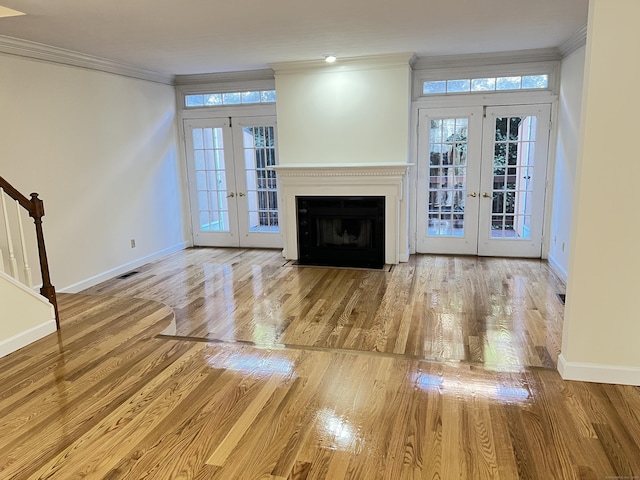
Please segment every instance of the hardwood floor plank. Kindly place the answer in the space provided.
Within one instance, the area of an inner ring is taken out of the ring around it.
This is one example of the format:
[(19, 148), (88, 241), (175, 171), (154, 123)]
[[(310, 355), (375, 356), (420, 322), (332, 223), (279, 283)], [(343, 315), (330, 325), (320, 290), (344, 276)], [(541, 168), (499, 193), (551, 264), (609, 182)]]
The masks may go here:
[[(538, 479), (601, 479), (613, 476), (638, 476), (640, 467), (640, 388), (562, 381), (555, 369), (561, 339), (563, 307), (555, 296), (563, 287), (544, 261), (532, 260), (415, 255), (389, 272), (322, 268), (284, 267), (280, 253), (261, 249), (189, 249), (140, 268), (139, 273), (125, 279), (112, 279), (81, 294), (59, 296), (63, 330), (0, 360), (0, 479), (52, 478), (167, 479), (277, 480)], [(174, 335), (165, 334), (173, 319)]]

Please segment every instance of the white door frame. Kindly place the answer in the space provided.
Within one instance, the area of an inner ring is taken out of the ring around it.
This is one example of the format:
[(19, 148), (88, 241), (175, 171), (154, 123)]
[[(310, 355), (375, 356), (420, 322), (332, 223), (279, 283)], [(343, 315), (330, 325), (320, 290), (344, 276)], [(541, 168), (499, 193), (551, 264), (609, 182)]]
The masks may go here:
[[(467, 94), (432, 97), (419, 97), (412, 102), (411, 113), (411, 130), (410, 146), (411, 154), (410, 161), (413, 165), (409, 170), (408, 193), (409, 203), (409, 250), (411, 254), (416, 253), (417, 233), (417, 207), (416, 196), (418, 185), (417, 180), (418, 146), (418, 122), (420, 109), (428, 109), (457, 107), (526, 105), (551, 104), (551, 122), (552, 126), (556, 125), (559, 95), (546, 91), (544, 92), (515, 92), (488, 94)], [(542, 258), (547, 259), (550, 247), (548, 231), (551, 225), (553, 182), (553, 174), (555, 170), (555, 157), (557, 138), (557, 129), (553, 127), (550, 132), (545, 199), (542, 247)]]
[[(246, 181), (244, 172), (235, 172), (236, 165), (243, 162), (234, 162), (234, 156), (244, 156), (242, 140), (238, 135), (233, 135), (232, 129), (244, 126), (248, 126), (247, 122), (253, 123), (257, 126), (276, 125), (275, 115), (269, 110), (262, 108), (244, 108), (223, 108), (205, 112), (199, 111), (182, 119), (181, 129), (186, 170), (186, 188), (188, 193), (189, 207), (189, 221), (193, 245), (211, 245), (211, 239), (215, 237), (215, 246), (234, 246), (268, 248), (282, 248), (282, 236), (280, 232), (274, 233), (260, 233), (250, 232), (243, 224), (244, 219), (239, 218), (239, 207), (247, 208)], [(197, 240), (198, 233), (193, 224), (194, 215), (198, 213), (198, 200), (191, 188), (191, 184), (195, 181), (193, 167), (190, 163), (192, 155), (190, 151), (193, 147), (190, 130), (191, 126), (211, 126), (224, 128), (231, 134), (227, 137), (234, 140), (225, 143), (224, 148), (228, 174), (227, 183), (229, 190), (229, 216), (237, 219), (238, 226), (237, 231), (230, 232), (212, 233), (207, 232), (203, 235), (210, 237), (208, 241)], [(277, 138), (276, 140), (276, 156), (277, 154)]]

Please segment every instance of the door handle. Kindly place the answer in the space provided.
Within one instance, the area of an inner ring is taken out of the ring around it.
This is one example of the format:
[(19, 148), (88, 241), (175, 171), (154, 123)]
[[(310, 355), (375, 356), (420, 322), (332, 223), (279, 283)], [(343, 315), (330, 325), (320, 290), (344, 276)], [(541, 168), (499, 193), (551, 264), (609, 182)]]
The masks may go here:
[(473, 198), (477, 197), (477, 193), (475, 192), (473, 192), (467, 195), (470, 197), (474, 197)]
[(491, 195), (489, 193), (485, 192), (483, 192), (483, 198), (491, 198)]
[(227, 195), (227, 198), (231, 198), (235, 197), (235, 195), (232, 191), (231, 193)]
[(245, 195), (245, 194), (241, 192), (239, 193), (238, 194), (239, 197), (244, 197)]

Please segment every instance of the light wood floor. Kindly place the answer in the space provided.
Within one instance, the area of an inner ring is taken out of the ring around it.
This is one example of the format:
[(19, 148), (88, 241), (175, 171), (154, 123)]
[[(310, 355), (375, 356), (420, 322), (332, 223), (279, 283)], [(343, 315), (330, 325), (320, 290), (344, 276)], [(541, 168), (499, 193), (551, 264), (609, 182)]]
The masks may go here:
[(141, 268), (130, 278), (111, 280), (78, 295), (60, 295), (62, 331), (0, 360), (0, 479), (270, 479), (274, 480), (349, 479), (585, 479), (640, 477), (640, 388), (562, 381), (555, 369), (560, 342), (563, 308), (556, 295), (564, 289), (543, 261), (431, 256), (413, 256), (390, 272), (289, 267), (275, 250), (190, 249)]

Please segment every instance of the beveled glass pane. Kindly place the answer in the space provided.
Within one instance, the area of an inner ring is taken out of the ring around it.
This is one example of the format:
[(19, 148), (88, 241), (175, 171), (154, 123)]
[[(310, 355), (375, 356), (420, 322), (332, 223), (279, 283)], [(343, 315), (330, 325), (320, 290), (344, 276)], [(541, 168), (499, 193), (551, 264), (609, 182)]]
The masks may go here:
[(430, 144), (438, 143), (442, 142), (442, 126), (441, 121), (437, 120), (431, 120), (430, 125)]
[(245, 92), (242, 92), (241, 97), (242, 103), (260, 103), (260, 91), (249, 91)]
[(211, 128), (204, 128), (203, 131), (204, 148), (207, 149), (212, 149), (214, 145), (213, 138), (213, 129)]
[(206, 191), (198, 191), (198, 207), (199, 211), (205, 210), (209, 210), (210, 208), (209, 206), (208, 195)]
[(522, 117), (511, 117), (509, 120), (509, 130), (510, 140), (516, 141), (520, 139), (520, 133), (519, 128), (522, 122)]
[(199, 94), (193, 94), (189, 95), (185, 95), (185, 103), (186, 107), (196, 107), (203, 106), (204, 104), (203, 95)]
[(213, 134), (213, 148), (221, 149), (224, 148), (223, 133), (223, 129), (221, 128), (215, 128)]
[(513, 76), (511, 77), (498, 77), (496, 80), (496, 90), (512, 90), (521, 88), (521, 76)]
[(508, 119), (504, 117), (497, 117), (495, 125), (495, 141), (507, 141), (507, 125)]
[(548, 75), (531, 75), (527, 76), (522, 76), (522, 89), (543, 89), (548, 88)]
[(204, 95), (204, 102), (206, 106), (215, 106), (222, 105), (222, 95), (220, 94), (208, 94)]
[(205, 156), (206, 168), (208, 170), (214, 170), (216, 169), (215, 160), (215, 151), (213, 150), (205, 150), (204, 152)]
[(200, 227), (201, 231), (206, 231), (211, 230), (210, 220), (208, 211), (200, 211), (199, 216), (200, 223)]
[(194, 156), (195, 170), (198, 171), (204, 170), (206, 169), (205, 160), (205, 151), (201, 150), (198, 150), (194, 151)]
[(268, 91), (262, 91), (261, 94), (261, 102), (265, 103), (274, 102), (276, 101), (276, 91), (274, 90), (270, 90)]
[(232, 104), (240, 104), (241, 102), (241, 93), (237, 92), (232, 92), (234, 93), (225, 93), (222, 95), (223, 99), (223, 104), (227, 105)]
[(423, 94), (439, 94), (446, 93), (446, 81), (427, 81), (423, 83)]
[(491, 91), (495, 90), (496, 78), (479, 78), (477, 79), (471, 79), (471, 91)]
[(195, 150), (196, 149), (200, 149), (204, 148), (203, 136), (202, 129), (198, 128), (194, 128), (192, 132), (192, 136)]
[(207, 190), (206, 172), (204, 171), (197, 171), (196, 174), (196, 189), (199, 191), (203, 190)]
[(222, 150), (215, 150), (215, 163), (216, 169), (221, 170), (225, 169), (224, 151)]
[(453, 93), (470, 92), (470, 79), (459, 79), (457, 80), (447, 80), (447, 92)]
[(220, 192), (213, 191), (209, 191), (208, 194), (209, 203), (210, 207), (209, 209), (212, 210), (218, 210), (222, 209), (221, 204), (219, 201), (219, 196)]

